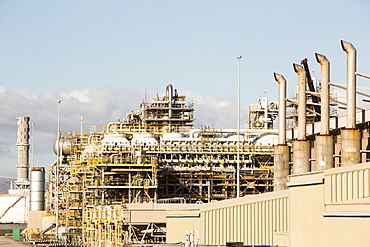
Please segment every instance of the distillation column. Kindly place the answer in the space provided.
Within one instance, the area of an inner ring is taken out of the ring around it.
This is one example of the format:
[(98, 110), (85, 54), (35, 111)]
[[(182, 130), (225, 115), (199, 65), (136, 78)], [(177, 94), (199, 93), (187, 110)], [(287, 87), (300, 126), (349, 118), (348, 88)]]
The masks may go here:
[(342, 141), (341, 154), (341, 165), (344, 166), (356, 164), (360, 163), (360, 133), (356, 126), (356, 50), (352, 44), (341, 40), (342, 49), (347, 53), (347, 61), (346, 65), (347, 69), (346, 75), (347, 91), (347, 107), (346, 124), (346, 128), (341, 131)]
[(294, 71), (298, 74), (298, 134), (297, 139), (293, 143), (293, 165), (292, 174), (298, 174), (305, 173), (310, 171), (310, 165), (309, 161), (310, 153), (310, 145), (306, 138), (306, 90), (305, 71), (302, 66), (297, 64), (293, 64)]
[(317, 62), (321, 64), (321, 125), (320, 134), (316, 138), (316, 170), (323, 170), (335, 167), (334, 166), (334, 161), (333, 156), (334, 150), (333, 137), (329, 133), (329, 128), (330, 108), (329, 104), (330, 98), (329, 86), (330, 76), (330, 63), (328, 59), (323, 55), (317, 53), (315, 54)]
[(28, 182), (29, 156), (29, 145), (30, 147), (29, 140), (30, 139), (29, 132), (29, 126), (30, 118), (28, 117), (17, 117), (17, 139), (18, 161), (17, 166), (18, 178), (16, 182)]
[(274, 191), (283, 190), (288, 188), (286, 184), (290, 169), (289, 165), (290, 157), (290, 149), (288, 145), (287, 147), (286, 140), (286, 81), (284, 77), (280, 74), (274, 73), (274, 77), (278, 84), (279, 115), (279, 140), (278, 144), (274, 148)]

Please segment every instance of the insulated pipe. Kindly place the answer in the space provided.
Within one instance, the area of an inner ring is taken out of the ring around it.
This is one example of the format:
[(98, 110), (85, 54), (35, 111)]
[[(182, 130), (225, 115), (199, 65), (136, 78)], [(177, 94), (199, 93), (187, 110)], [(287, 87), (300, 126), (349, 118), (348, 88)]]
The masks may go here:
[(278, 91), (279, 111), (279, 135), (278, 144), (280, 144), (285, 145), (286, 143), (286, 94), (286, 81), (284, 77), (280, 74), (274, 73), (274, 77), (278, 84)]
[(306, 89), (305, 76), (305, 72), (304, 68), (300, 65), (296, 64), (293, 64), (294, 71), (298, 74), (298, 134), (297, 139), (300, 140), (306, 140)]
[(352, 44), (348, 42), (342, 40), (341, 43), (342, 48), (347, 54), (347, 73), (346, 77), (347, 87), (347, 111), (346, 128), (352, 129), (356, 128), (356, 50)]
[(315, 54), (317, 62), (321, 64), (321, 126), (320, 135), (316, 137), (316, 170), (322, 170), (332, 168), (334, 167), (334, 161), (333, 156), (334, 152), (333, 137), (329, 135), (329, 117), (330, 112), (329, 99), (330, 95), (329, 94), (330, 68), (330, 63), (328, 59), (323, 55), (317, 53)]
[(329, 92), (330, 70), (330, 63), (326, 56), (316, 53), (315, 52), (316, 59), (319, 64), (320, 62), (321, 68), (321, 129), (320, 134), (323, 135), (329, 135), (329, 115), (330, 111), (329, 102)]

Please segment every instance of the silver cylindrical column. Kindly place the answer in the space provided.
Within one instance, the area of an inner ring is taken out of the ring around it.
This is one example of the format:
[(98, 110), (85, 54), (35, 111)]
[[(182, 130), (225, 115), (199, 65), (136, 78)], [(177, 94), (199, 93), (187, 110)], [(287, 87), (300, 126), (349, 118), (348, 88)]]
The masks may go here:
[(45, 207), (45, 172), (44, 167), (31, 167), (30, 176), (30, 211), (43, 211)]
[(310, 163), (309, 159), (310, 155), (310, 145), (306, 138), (306, 88), (305, 71), (302, 66), (297, 64), (293, 64), (294, 71), (298, 74), (298, 133), (297, 140), (293, 142), (293, 165), (292, 174), (299, 174), (311, 171), (310, 170)]
[(321, 126), (320, 135), (316, 137), (316, 148), (315, 152), (316, 160), (316, 170), (321, 170), (328, 169), (334, 167), (334, 161), (333, 157), (334, 151), (334, 146), (333, 137), (329, 135), (329, 131), (330, 105), (329, 106), (330, 96), (329, 84), (330, 80), (330, 63), (328, 59), (323, 55), (317, 53), (315, 54), (317, 62), (321, 64)]
[(286, 81), (284, 77), (280, 74), (274, 73), (274, 77), (278, 84), (279, 118), (279, 140), (278, 145), (274, 147), (274, 191), (283, 190), (288, 188), (286, 184), (287, 182), (287, 178), (290, 172), (290, 168), (289, 164), (290, 160), (290, 148), (286, 144)]
[(30, 135), (30, 131), (29, 127), (30, 119), (29, 117), (17, 117), (17, 142), (18, 158), (17, 169), (18, 173), (18, 177), (17, 181), (28, 181), (29, 157), (29, 150), (30, 142), (29, 144)]

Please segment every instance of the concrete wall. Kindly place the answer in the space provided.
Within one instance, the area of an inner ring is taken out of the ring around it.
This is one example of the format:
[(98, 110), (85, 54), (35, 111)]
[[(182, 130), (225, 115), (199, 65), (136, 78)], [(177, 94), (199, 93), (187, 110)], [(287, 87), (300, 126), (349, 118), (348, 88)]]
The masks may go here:
[[(186, 224), (189, 224), (200, 232), (200, 244), (206, 244), (223, 245), (227, 242), (235, 242), (240, 241), (247, 245), (309, 246), (367, 246), (370, 241), (370, 235), (367, 230), (370, 226), (370, 163), (361, 164), (296, 175), (289, 176), (288, 190), (274, 192), (201, 205), (192, 209), (192, 215), (186, 208), (167, 211), (167, 240), (172, 243), (184, 241), (185, 229)], [(187, 215), (187, 217), (173, 217), (180, 214)]]

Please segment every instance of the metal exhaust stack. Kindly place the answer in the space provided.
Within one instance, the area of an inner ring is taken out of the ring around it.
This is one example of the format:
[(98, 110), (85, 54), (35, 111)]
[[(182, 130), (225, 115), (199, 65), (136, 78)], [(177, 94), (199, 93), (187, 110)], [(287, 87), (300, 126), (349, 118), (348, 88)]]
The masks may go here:
[(329, 133), (330, 103), (329, 105), (330, 97), (329, 87), (330, 75), (330, 63), (326, 56), (317, 53), (315, 54), (317, 62), (321, 64), (321, 127), (320, 134), (316, 138), (316, 170), (322, 170), (332, 168), (334, 167), (334, 163), (333, 154), (334, 154), (333, 137)]
[(344, 166), (356, 164), (360, 163), (360, 133), (356, 127), (356, 50), (352, 44), (348, 42), (342, 40), (341, 43), (342, 48), (347, 54), (347, 71), (346, 75), (347, 89), (347, 101), (346, 128), (341, 131), (342, 140), (341, 157), (341, 165)]
[(279, 138), (278, 145), (274, 147), (274, 191), (283, 190), (288, 188), (286, 184), (287, 182), (287, 177), (289, 174), (290, 166), (289, 168), (290, 154), (290, 148), (286, 144), (286, 81), (284, 77), (280, 74), (274, 73), (274, 77), (278, 84), (279, 108)]
[(29, 141), (30, 137), (29, 133), (30, 131), (29, 126), (30, 118), (28, 117), (17, 117), (17, 139), (18, 161), (17, 166), (18, 178), (16, 182), (28, 182), (29, 176), (28, 178), (29, 160), (29, 148), (30, 144)]
[(293, 165), (292, 174), (298, 174), (305, 173), (310, 171), (310, 165), (309, 161), (310, 153), (310, 148), (309, 143), (306, 139), (306, 91), (305, 72), (304, 68), (300, 65), (296, 64), (293, 64), (294, 71), (298, 74), (298, 134), (297, 139), (293, 143)]

